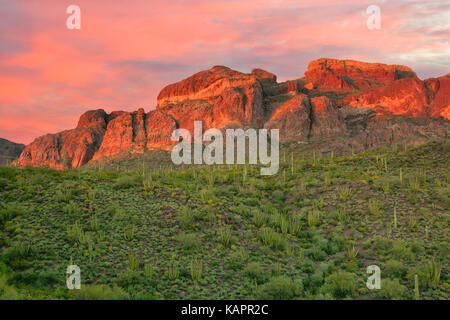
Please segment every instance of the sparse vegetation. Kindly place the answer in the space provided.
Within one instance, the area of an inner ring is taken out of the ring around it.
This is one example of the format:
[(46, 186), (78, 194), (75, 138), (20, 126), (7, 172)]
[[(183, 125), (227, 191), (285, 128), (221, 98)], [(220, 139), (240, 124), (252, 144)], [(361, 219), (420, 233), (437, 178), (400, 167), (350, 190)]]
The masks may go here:
[[(0, 168), (0, 299), (254, 299), (449, 299), (448, 236), (450, 182), (448, 142), (437, 142), (417, 147), (371, 151), (345, 156), (326, 156), (306, 146), (286, 149), (286, 161), (282, 155), (278, 176), (260, 176), (259, 166), (201, 166), (176, 168), (131, 161), (110, 165), (60, 171), (42, 168)], [(66, 269), (70, 262), (81, 267), (83, 285), (81, 290), (71, 291), (66, 288)], [(366, 289), (366, 267), (372, 264), (379, 265), (382, 273), (381, 290)]]

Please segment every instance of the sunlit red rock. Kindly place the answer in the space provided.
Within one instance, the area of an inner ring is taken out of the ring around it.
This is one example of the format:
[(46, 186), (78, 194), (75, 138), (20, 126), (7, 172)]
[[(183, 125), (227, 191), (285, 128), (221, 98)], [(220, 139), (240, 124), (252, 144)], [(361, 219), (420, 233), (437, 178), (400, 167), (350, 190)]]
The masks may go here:
[[(264, 112), (262, 102), (262, 86), (258, 79), (265, 77), (272, 81), (274, 75), (259, 69), (253, 72), (258, 75), (242, 73), (223, 66), (217, 66), (208, 70), (200, 72), (188, 78), (176, 83), (166, 86), (160, 93), (157, 100), (158, 104), (157, 108), (162, 109), (168, 106), (167, 112), (176, 118), (184, 118), (179, 112), (192, 112), (191, 116), (195, 118), (201, 116), (210, 109), (213, 113), (210, 116), (211, 120), (206, 121), (219, 128), (224, 126), (222, 123), (232, 122), (242, 126), (258, 126), (262, 125), (264, 117)], [(180, 126), (184, 122), (180, 119)]]
[(450, 119), (450, 74), (437, 78), (434, 78), (425, 80), (425, 84), (429, 86), (433, 93), (433, 97), (432, 101), (428, 107), (428, 113), (430, 117), (442, 117), (446, 119)]
[[(410, 68), (403, 66), (368, 63), (348, 60), (320, 59), (310, 63), (304, 78), (278, 83), (276, 75), (261, 69), (253, 69), (250, 74), (242, 73), (223, 66), (218, 66), (195, 74), (179, 82), (167, 86), (160, 92), (156, 109), (147, 113), (141, 108), (134, 112), (117, 111), (108, 114), (102, 109), (88, 111), (81, 116), (75, 129), (47, 135), (38, 138), (24, 149), (19, 159), (20, 166), (48, 166), (58, 168), (78, 167), (93, 161), (130, 154), (140, 154), (157, 149), (169, 150), (178, 142), (170, 140), (173, 132), (178, 127), (193, 131), (194, 120), (202, 121), (203, 131), (212, 128), (255, 128), (280, 129), (280, 141), (316, 142), (326, 150), (334, 150), (341, 153), (352, 149), (361, 150), (378, 147), (400, 141), (411, 143), (419, 143), (429, 138), (448, 137), (449, 122), (442, 119), (450, 119), (450, 75), (421, 81)], [(422, 118), (418, 121), (408, 121), (408, 118)]]
[[(449, 105), (450, 87), (448, 77), (443, 77), (435, 80), (422, 81), (416, 78), (402, 79), (394, 82), (387, 86), (371, 89), (360, 94), (353, 95), (343, 99), (342, 103), (357, 107), (372, 108), (380, 115), (386, 115), (390, 114), (397, 115), (401, 115), (416, 118), (424, 118), (431, 117), (436, 118), (441, 117), (449, 119)], [(436, 91), (432, 89), (434, 87)]]
[(104, 129), (84, 127), (65, 131), (55, 134), (47, 134), (36, 139), (24, 149), (19, 159), (20, 166), (47, 166), (55, 168), (64, 169), (72, 167), (75, 168), (82, 166), (92, 159), (102, 140)]
[(351, 60), (343, 60), (323, 58), (310, 62), (304, 76), (310, 80), (316, 85), (327, 88), (354, 89), (360, 89), (369, 88), (386, 84), (395, 80), (406, 78), (417, 78), (416, 74), (408, 67), (399, 65), (389, 65), (378, 63), (369, 63)]

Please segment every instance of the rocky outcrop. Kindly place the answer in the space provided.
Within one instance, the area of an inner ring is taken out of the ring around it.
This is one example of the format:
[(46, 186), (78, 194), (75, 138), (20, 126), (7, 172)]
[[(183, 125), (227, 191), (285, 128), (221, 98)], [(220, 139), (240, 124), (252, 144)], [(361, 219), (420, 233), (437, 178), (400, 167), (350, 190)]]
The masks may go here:
[(192, 132), (194, 121), (201, 119), (204, 131), (210, 128), (258, 128), (279, 129), (281, 141), (315, 142), (327, 149), (343, 152), (350, 149), (362, 150), (402, 141), (413, 143), (436, 137), (448, 137), (450, 110), (449, 103), (450, 75), (421, 81), (410, 68), (403, 66), (360, 62), (348, 60), (320, 59), (310, 63), (304, 78), (278, 83), (276, 75), (261, 69), (253, 69), (250, 74), (242, 73), (223, 66), (217, 66), (165, 87), (158, 96), (156, 109), (147, 113), (141, 108), (134, 112), (119, 111), (108, 114), (102, 109), (85, 112), (80, 118), (76, 128), (38, 138), (24, 149), (19, 158), (19, 164), (23, 166), (48, 166), (58, 168), (79, 167), (89, 162), (133, 153), (138, 154), (157, 149), (170, 150), (175, 143), (171, 138), (173, 131), (178, 128), (184, 128)]
[(264, 127), (267, 129), (280, 129), (280, 141), (286, 141), (296, 140), (303, 141), (307, 141), (310, 130), (311, 122), (311, 105), (308, 96), (304, 94), (299, 94), (294, 96), (276, 109), (274, 113)]
[(255, 69), (253, 74), (245, 74), (223, 66), (217, 66), (208, 70), (200, 72), (182, 81), (166, 86), (159, 94), (157, 99), (158, 109), (167, 109), (170, 114), (179, 113), (173, 108), (180, 105), (184, 112), (192, 112), (191, 116), (195, 118), (203, 116), (206, 111), (212, 112), (209, 123), (219, 129), (222, 129), (221, 123), (234, 123), (243, 127), (250, 126), (261, 126), (264, 117), (264, 113), (262, 101), (262, 86), (259, 80), (263, 79), (276, 83), (276, 76), (260, 69)]
[(428, 107), (428, 115), (433, 118), (442, 117), (446, 119), (450, 119), (450, 74), (448, 74), (439, 78), (433, 78), (425, 80), (425, 84), (429, 89), (432, 93), (432, 100)]
[(374, 109), (378, 115), (402, 115), (410, 117), (421, 118), (428, 117), (427, 109), (431, 101), (431, 96), (424, 82), (416, 78), (410, 78), (396, 81), (390, 85), (378, 88), (370, 89), (366, 92), (348, 97), (343, 100), (341, 104), (346, 104), (358, 108), (362, 107), (366, 108), (368, 107)]
[(398, 65), (390, 65), (375, 63), (368, 63), (349, 60), (324, 59), (313, 60), (309, 65), (304, 80), (311, 82), (304, 86), (311, 90), (315, 88), (324, 91), (328, 89), (341, 89), (347, 95), (337, 103), (341, 105), (348, 105), (358, 108), (373, 108), (378, 115), (400, 115), (417, 118), (439, 117), (450, 119), (450, 104), (449, 100), (450, 94), (450, 75), (437, 78), (428, 79), (422, 82), (409, 67)]
[(305, 77), (311, 80), (317, 86), (328, 88), (351, 89), (359, 89), (370, 88), (387, 84), (393, 81), (406, 78), (417, 78), (416, 74), (408, 67), (399, 65), (389, 65), (377, 63), (368, 63), (351, 60), (342, 60), (323, 58), (309, 62), (307, 70), (305, 73)]
[(311, 112), (312, 124), (311, 129), (310, 136), (312, 140), (320, 139), (324, 139), (332, 137), (339, 135), (347, 135), (348, 133), (345, 123), (345, 117), (341, 113), (339, 109), (335, 106), (331, 100), (324, 96), (316, 97), (311, 99)]
[(12, 142), (5, 139), (0, 138), (0, 165), (5, 165), (10, 163), (18, 158), (22, 152), (25, 147), (25, 145)]
[[(92, 159), (101, 144), (105, 130), (105, 124), (107, 120), (106, 113), (101, 109), (96, 111), (90, 111), (82, 116), (76, 129), (68, 130), (55, 134), (47, 134), (36, 139), (24, 149), (19, 158), (19, 164), (22, 166), (47, 166), (60, 169), (69, 168), (76, 168), (82, 166)], [(98, 116), (104, 114), (103, 122)], [(95, 120), (92, 123), (86, 122), (87, 119)]]

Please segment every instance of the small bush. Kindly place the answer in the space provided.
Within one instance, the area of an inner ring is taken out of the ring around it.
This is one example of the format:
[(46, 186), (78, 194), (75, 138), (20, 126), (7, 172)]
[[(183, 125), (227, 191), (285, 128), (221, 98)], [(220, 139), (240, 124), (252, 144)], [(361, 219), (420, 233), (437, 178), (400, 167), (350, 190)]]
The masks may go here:
[(383, 209), (382, 204), (378, 201), (374, 199), (370, 199), (368, 205), (368, 209), (371, 214), (377, 216), (381, 215), (383, 213)]
[(259, 228), (263, 226), (267, 221), (267, 216), (263, 212), (256, 210), (255, 210), (253, 214), (253, 219), (255, 226)]
[(190, 263), (190, 271), (191, 277), (194, 282), (198, 282), (201, 278), (202, 275), (203, 265), (202, 261), (201, 261), (197, 259), (193, 259)]
[(274, 249), (284, 249), (285, 245), (285, 242), (281, 235), (274, 231), (273, 229), (267, 227), (260, 230), (259, 237), (263, 244), (270, 247)]
[(178, 264), (175, 262), (171, 262), (168, 267), (167, 272), (169, 280), (173, 281), (174, 280), (178, 279), (180, 274), (178, 267)]
[(407, 269), (401, 261), (395, 260), (390, 260), (385, 263), (385, 269), (388, 274), (393, 276), (396, 277), (402, 278), (406, 273), (407, 271)]
[(142, 186), (142, 177), (135, 175), (126, 175), (119, 177), (116, 181), (113, 187), (116, 189), (126, 189), (128, 188)]
[(433, 259), (433, 260), (428, 263), (423, 269), (421, 276), (425, 285), (429, 286), (434, 288), (437, 287), (440, 281), (441, 272), (442, 268), (442, 263)]
[(281, 274), (281, 264), (279, 263), (277, 263), (273, 265), (272, 266), (270, 270), (270, 273), (272, 277), (280, 276)]
[(343, 187), (338, 187), (337, 190), (340, 200), (344, 201), (348, 199), (353, 193), (353, 191), (350, 187), (346, 186), (341, 186)]
[(148, 279), (152, 279), (154, 275), (156, 268), (156, 263), (146, 263), (144, 267), (144, 274)]
[(181, 244), (184, 250), (190, 250), (195, 248), (199, 243), (198, 236), (194, 233), (187, 234), (185, 233), (180, 233), (177, 237), (177, 241)]
[(353, 297), (355, 293), (355, 277), (353, 273), (343, 272), (335, 273), (328, 277), (328, 281), (332, 295), (336, 298), (341, 299), (348, 297)]
[(379, 291), (379, 296), (382, 298), (390, 300), (399, 300), (404, 299), (407, 292), (407, 288), (405, 286), (401, 285), (398, 279), (393, 280), (389, 279), (382, 279), (381, 282), (381, 289), (377, 291)]
[(130, 251), (129, 254), (128, 262), (130, 270), (131, 270), (135, 271), (139, 269), (140, 264), (140, 260), (138, 256), (132, 251)]
[(231, 246), (231, 230), (228, 228), (223, 228), (218, 230), (218, 237), (219, 241), (223, 246), (227, 248)]
[(271, 279), (271, 280), (260, 287), (257, 292), (257, 299), (264, 300), (288, 300), (293, 299), (297, 292), (297, 287), (295, 283), (291, 279), (284, 276), (280, 276)]
[(125, 240), (129, 241), (133, 240), (133, 239), (135, 235), (135, 229), (136, 229), (135, 225), (131, 224), (128, 224), (126, 228), (124, 234), (124, 236)]
[(241, 269), (248, 259), (248, 253), (246, 249), (242, 247), (240, 249), (235, 251), (230, 254), (230, 261), (228, 267), (233, 270)]
[(194, 212), (189, 208), (185, 206), (184, 206), (180, 208), (178, 215), (178, 220), (181, 226), (185, 229), (191, 228), (194, 223), (194, 217), (195, 219)]
[(253, 262), (249, 264), (248, 264), (245, 270), (245, 274), (251, 278), (255, 280), (259, 283), (262, 283), (264, 280), (263, 267), (257, 262)]
[(309, 227), (310, 227), (314, 229), (320, 224), (320, 212), (318, 209), (314, 209), (310, 211), (309, 210), (307, 219)]
[(128, 298), (128, 294), (121, 288), (115, 285), (111, 288), (107, 286), (101, 285), (82, 285), (80, 290), (72, 290), (70, 293), (71, 297), (76, 300), (120, 300)]

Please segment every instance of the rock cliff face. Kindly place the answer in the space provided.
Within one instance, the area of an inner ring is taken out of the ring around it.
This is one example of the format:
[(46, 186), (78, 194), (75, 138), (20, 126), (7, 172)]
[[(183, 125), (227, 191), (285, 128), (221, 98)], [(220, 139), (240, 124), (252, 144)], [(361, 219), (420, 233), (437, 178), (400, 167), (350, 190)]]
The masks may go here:
[(18, 158), (25, 147), (25, 145), (12, 142), (5, 139), (0, 138), (0, 165), (5, 165), (9, 163), (10, 163)]
[[(163, 88), (158, 96), (156, 109), (146, 113), (143, 109), (133, 112), (120, 111), (109, 114), (100, 109), (87, 112), (81, 116), (77, 128), (54, 134), (49, 134), (38, 138), (24, 149), (18, 163), (23, 166), (48, 166), (58, 168), (79, 167), (89, 162), (130, 153), (143, 153), (149, 150), (159, 149), (170, 150), (176, 142), (171, 141), (172, 132), (179, 127), (193, 131), (194, 120), (203, 121), (203, 130), (210, 128), (258, 128), (279, 129), (281, 141), (317, 142), (324, 143), (325, 148), (344, 150), (373, 148), (403, 140), (413, 143), (428, 138), (448, 136), (450, 113), (450, 75), (421, 81), (410, 68), (404, 66), (367, 63), (349, 60), (319, 59), (310, 63), (304, 77), (295, 80), (278, 83), (276, 75), (261, 69), (254, 69), (250, 74), (242, 73), (220, 65), (198, 73), (186, 79)], [(422, 119), (412, 121), (411, 117)]]
[[(157, 100), (159, 110), (164, 110), (178, 120), (182, 128), (190, 129), (193, 124), (193, 120), (199, 120), (203, 119), (205, 127), (212, 127), (220, 129), (230, 124), (243, 127), (250, 126), (261, 126), (264, 116), (264, 112), (262, 103), (263, 89), (259, 80), (263, 79), (276, 84), (276, 76), (258, 68), (250, 74), (245, 74), (219, 65), (209, 70), (200, 72), (186, 79), (166, 87), (159, 94)], [(187, 118), (187, 123), (183, 120)]]
[(389, 65), (377, 63), (368, 63), (350, 60), (342, 60), (322, 58), (311, 62), (304, 76), (311, 79), (314, 84), (321, 87), (332, 88), (341, 88), (362, 89), (385, 85), (393, 81), (406, 78), (417, 78), (416, 74), (408, 67), (399, 65)]

